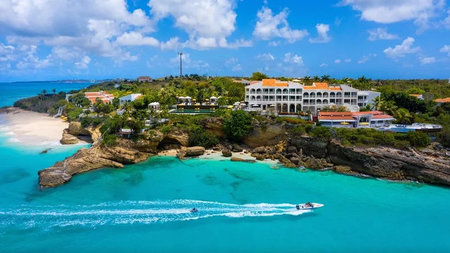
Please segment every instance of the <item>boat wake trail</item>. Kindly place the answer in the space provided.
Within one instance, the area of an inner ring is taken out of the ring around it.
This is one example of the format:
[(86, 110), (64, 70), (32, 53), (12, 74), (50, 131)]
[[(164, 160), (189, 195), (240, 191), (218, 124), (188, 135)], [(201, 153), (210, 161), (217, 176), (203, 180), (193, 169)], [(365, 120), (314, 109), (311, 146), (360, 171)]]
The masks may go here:
[[(284, 215), (299, 215), (310, 212), (312, 210), (296, 210), (294, 204), (274, 204), (264, 203), (243, 205), (195, 200), (173, 200), (171, 201), (131, 201), (109, 202), (92, 205), (69, 205), (47, 206), (23, 206), (13, 209), (0, 209), (0, 230), (4, 228), (19, 226), (23, 228), (32, 228), (37, 226), (54, 227), (79, 226), (94, 226), (128, 224), (142, 224), (161, 223), (185, 221), (202, 219), (214, 217), (229, 217), (233, 218), (275, 216)], [(192, 214), (191, 209), (195, 207), (199, 211)]]

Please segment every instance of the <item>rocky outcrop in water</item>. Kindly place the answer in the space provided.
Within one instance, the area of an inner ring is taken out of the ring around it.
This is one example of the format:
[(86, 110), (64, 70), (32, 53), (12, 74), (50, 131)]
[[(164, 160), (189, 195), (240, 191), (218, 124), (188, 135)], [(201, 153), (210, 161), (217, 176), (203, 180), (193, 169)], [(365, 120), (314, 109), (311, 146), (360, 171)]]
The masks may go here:
[(182, 148), (177, 155), (180, 159), (182, 159), (186, 157), (194, 157), (199, 156), (204, 154), (206, 150), (204, 147), (199, 146), (196, 146), (192, 147)]
[(88, 149), (81, 149), (71, 157), (67, 158), (63, 161), (55, 163), (53, 166), (38, 172), (39, 176), (39, 183), (41, 188), (54, 187), (65, 183), (71, 179), (74, 175), (97, 169), (109, 167), (116, 168), (121, 168), (127, 164), (133, 164), (147, 160), (150, 156), (157, 153), (157, 147), (162, 139), (162, 133), (158, 133), (148, 139), (144, 139), (137, 142), (125, 139), (119, 139), (116, 147), (107, 147), (100, 145), (96, 145)]

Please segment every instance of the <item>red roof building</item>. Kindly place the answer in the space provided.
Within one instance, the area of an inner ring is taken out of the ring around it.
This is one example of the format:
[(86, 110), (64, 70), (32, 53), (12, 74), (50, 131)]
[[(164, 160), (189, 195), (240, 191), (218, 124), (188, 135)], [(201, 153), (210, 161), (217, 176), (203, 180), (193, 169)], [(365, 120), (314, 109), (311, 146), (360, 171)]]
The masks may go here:
[(391, 116), (379, 111), (367, 111), (365, 112), (319, 112), (318, 119), (322, 126), (333, 127), (360, 128), (374, 128), (386, 126), (391, 124), (395, 119)]
[(101, 91), (97, 92), (85, 92), (85, 97), (89, 99), (93, 105), (96, 102), (97, 98), (101, 100), (104, 103), (111, 103), (114, 98), (114, 95), (104, 91)]

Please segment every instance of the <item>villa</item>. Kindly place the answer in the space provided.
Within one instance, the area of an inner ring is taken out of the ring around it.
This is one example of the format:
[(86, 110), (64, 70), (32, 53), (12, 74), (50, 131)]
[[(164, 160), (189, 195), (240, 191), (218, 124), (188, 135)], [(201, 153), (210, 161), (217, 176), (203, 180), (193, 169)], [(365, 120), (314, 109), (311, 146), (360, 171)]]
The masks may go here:
[(365, 112), (319, 112), (318, 118), (318, 122), (323, 126), (330, 127), (358, 128), (377, 128), (389, 126), (395, 119), (391, 116), (379, 111), (369, 111)]
[(346, 107), (351, 111), (359, 111), (360, 107), (373, 104), (375, 98), (381, 93), (369, 91), (360, 91), (347, 85), (328, 85), (328, 83), (315, 83), (311, 86), (306, 86), (296, 82), (284, 81), (280, 81), (273, 79), (264, 79), (261, 81), (253, 82), (249, 85), (245, 87), (245, 101), (248, 105), (247, 110), (251, 111), (272, 112), (278, 114), (295, 114), (302, 111), (316, 114), (325, 107), (333, 105)]
[(93, 105), (95, 103), (97, 99), (99, 99), (104, 103), (111, 103), (114, 98), (114, 95), (104, 91), (101, 91), (97, 92), (85, 92), (85, 97), (90, 100), (90, 101)]
[(134, 94), (130, 94), (126, 96), (124, 96), (120, 98), (119, 99), (121, 105), (125, 105), (124, 104), (132, 102), (141, 97), (142, 97), (142, 94), (138, 93)]
[(137, 81), (140, 82), (152, 82), (153, 80), (151, 77), (147, 76), (141, 76), (137, 78)]

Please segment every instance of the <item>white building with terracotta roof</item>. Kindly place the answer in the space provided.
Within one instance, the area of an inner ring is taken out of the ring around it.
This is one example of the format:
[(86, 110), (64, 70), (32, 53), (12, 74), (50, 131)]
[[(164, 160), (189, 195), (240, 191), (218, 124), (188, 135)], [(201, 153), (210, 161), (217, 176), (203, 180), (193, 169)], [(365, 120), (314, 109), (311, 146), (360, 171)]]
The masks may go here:
[(93, 105), (95, 103), (97, 99), (99, 99), (104, 103), (111, 103), (114, 98), (114, 95), (104, 91), (100, 91), (96, 92), (85, 92), (85, 97), (90, 100)]
[(369, 111), (365, 112), (319, 112), (318, 119), (322, 126), (331, 127), (359, 128), (376, 128), (388, 126), (395, 120), (392, 116), (383, 113), (379, 111)]
[(328, 83), (315, 83), (311, 86), (305, 86), (299, 83), (294, 82), (280, 81), (273, 79), (265, 79), (261, 81), (253, 82), (245, 88), (245, 102), (247, 103), (249, 111), (266, 111), (271, 110), (279, 114), (297, 113), (301, 111), (314, 113), (315, 114), (323, 108), (332, 105), (348, 107), (351, 111), (359, 111), (358, 105), (364, 106), (370, 103), (379, 94), (366, 91), (360, 91), (347, 85), (328, 85)]

